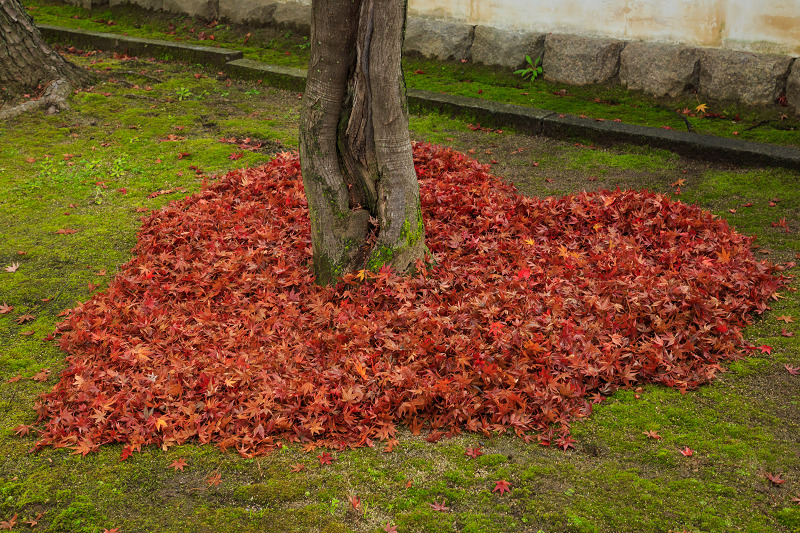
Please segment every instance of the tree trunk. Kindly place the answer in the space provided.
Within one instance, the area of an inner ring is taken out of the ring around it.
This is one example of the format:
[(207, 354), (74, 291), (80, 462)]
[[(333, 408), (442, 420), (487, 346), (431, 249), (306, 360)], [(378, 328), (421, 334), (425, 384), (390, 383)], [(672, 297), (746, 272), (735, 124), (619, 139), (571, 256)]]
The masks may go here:
[(388, 264), (397, 272), (409, 271), (418, 259), (423, 259), (426, 251), (417, 177), (415, 172), (408, 128), (405, 87), (401, 66), (401, 53), (406, 9), (405, 0), (312, 0), (311, 54), (300, 128), (300, 153), (303, 179), (310, 212), (315, 275), (318, 283), (327, 284), (346, 273)]
[(18, 0), (0, 0), (0, 91), (4, 100), (23, 93), (37, 93), (37, 88), (44, 92), (50, 84), (64, 85), (65, 80), (69, 85), (77, 87), (89, 82), (91, 78), (88, 72), (68, 62), (46, 44), (31, 19)]

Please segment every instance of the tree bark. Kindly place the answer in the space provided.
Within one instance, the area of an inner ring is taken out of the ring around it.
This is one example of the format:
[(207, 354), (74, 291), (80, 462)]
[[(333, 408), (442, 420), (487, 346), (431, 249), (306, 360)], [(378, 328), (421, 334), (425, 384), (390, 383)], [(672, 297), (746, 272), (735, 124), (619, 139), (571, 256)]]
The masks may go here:
[(405, 0), (312, 0), (311, 54), (300, 128), (300, 153), (303, 179), (310, 212), (315, 275), (318, 283), (327, 284), (346, 273), (389, 265), (399, 272), (407, 272), (426, 252), (418, 186), (409, 134), (405, 87), (401, 66), (401, 53), (406, 9)]
[(51, 83), (61, 87), (56, 91), (51, 90), (48, 94), (63, 94), (64, 81), (75, 88), (90, 82), (91, 76), (87, 71), (68, 62), (46, 44), (31, 19), (18, 0), (0, 0), (0, 86), (4, 100), (23, 93), (45, 93)]

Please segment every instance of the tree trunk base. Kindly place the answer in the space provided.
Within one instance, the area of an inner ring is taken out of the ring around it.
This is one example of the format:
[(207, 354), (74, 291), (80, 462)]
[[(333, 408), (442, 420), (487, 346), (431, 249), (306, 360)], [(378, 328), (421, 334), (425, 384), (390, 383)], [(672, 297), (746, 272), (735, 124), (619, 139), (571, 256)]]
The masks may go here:
[(49, 83), (42, 94), (38, 99), (25, 102), (7, 109), (0, 110), (0, 120), (12, 118), (28, 112), (44, 109), (46, 114), (54, 114), (69, 109), (68, 98), (73, 88), (72, 84), (65, 78), (59, 78)]

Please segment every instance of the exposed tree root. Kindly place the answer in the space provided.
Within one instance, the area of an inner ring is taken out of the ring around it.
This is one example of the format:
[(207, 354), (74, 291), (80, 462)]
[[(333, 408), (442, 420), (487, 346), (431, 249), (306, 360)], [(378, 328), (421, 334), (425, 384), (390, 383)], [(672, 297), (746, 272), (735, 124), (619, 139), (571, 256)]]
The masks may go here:
[(69, 80), (65, 78), (58, 78), (47, 85), (40, 97), (9, 108), (0, 110), (0, 121), (18, 116), (22, 114), (42, 109), (48, 114), (55, 114), (61, 111), (69, 109), (68, 98), (73, 87)]

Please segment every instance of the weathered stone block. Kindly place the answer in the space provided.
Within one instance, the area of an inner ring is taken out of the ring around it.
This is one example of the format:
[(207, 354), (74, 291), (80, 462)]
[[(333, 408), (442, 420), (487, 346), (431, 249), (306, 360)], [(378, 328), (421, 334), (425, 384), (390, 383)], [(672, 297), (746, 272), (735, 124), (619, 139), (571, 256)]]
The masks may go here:
[(123, 5), (134, 5), (145, 9), (152, 10), (163, 10), (163, 0), (109, 0), (109, 6), (112, 7)]
[(488, 26), (475, 26), (474, 39), (471, 50), (472, 61), (486, 65), (501, 66), (517, 69), (526, 65), (525, 56), (529, 55), (534, 61), (543, 55), (544, 49), (545, 34), (541, 34), (529, 32), (516, 32)]
[(91, 9), (93, 6), (93, 0), (66, 0), (66, 4), (72, 5), (86, 9)]
[(787, 79), (786, 94), (788, 104), (793, 108), (796, 115), (800, 116), (800, 60), (795, 59), (792, 66), (791, 71)]
[(273, 14), (278, 4), (273, 0), (219, 0), (219, 10), (221, 19), (240, 24), (253, 23), (263, 25), (271, 24), (273, 20)]
[(576, 85), (580, 85), (604, 83), (613, 80), (618, 76), (620, 61), (620, 55), (625, 45), (623, 41), (608, 39), (603, 39), (564, 34), (550, 34), (545, 38), (544, 55), (542, 63), (544, 76), (547, 80)]
[[(163, 0), (162, 10), (170, 12), (184, 14), (191, 17), (205, 19), (211, 19), (216, 15), (215, 2), (212, 0)], [(214, 7), (210, 6), (213, 1)]]
[(311, 6), (293, 2), (287, 2), (285, 3), (277, 3), (272, 14), (272, 23), (284, 27), (290, 28), (302, 34), (310, 35), (312, 15)]
[(775, 54), (759, 54), (726, 50), (704, 49), (701, 56), (699, 80), (699, 92), (713, 99), (736, 101), (749, 105), (767, 105), (775, 102), (783, 91), (792, 61), (792, 57)]
[(629, 42), (621, 52), (619, 76), (621, 83), (633, 90), (640, 90), (657, 97), (677, 97), (689, 90), (697, 88), (700, 64), (700, 50), (681, 46), (639, 42)]
[(456, 23), (439, 21), (414, 17), (409, 17), (407, 21), (404, 45), (404, 52), (442, 60), (453, 59), (467, 59), (470, 54), (474, 32), (474, 26), (464, 23)]

